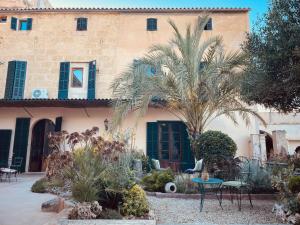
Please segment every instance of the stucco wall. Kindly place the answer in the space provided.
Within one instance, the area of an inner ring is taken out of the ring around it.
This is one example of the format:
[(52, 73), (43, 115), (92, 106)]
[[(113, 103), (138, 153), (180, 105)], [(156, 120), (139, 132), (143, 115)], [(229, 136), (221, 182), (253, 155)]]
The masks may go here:
[[(49, 119), (55, 122), (55, 118), (61, 116), (63, 117), (62, 129), (69, 132), (82, 131), (96, 126), (100, 128), (100, 133), (105, 133), (104, 122), (106, 118), (110, 121), (112, 113), (111, 108), (97, 108), (77, 109), (55, 108), (26, 108), (30, 115), (23, 109), (19, 108), (13, 108), (9, 109), (0, 109), (0, 129), (12, 129), (12, 135), (10, 151), (10, 158), (12, 155), (13, 149), (14, 133), (16, 117), (31, 117), (27, 153), (27, 169), (29, 164), (28, 164), (30, 155), (31, 137), (32, 130), (37, 121), (44, 119)], [(253, 133), (253, 127), (251, 126), (247, 127), (239, 118), (239, 126), (234, 126), (231, 121), (225, 118), (221, 118), (212, 122), (205, 130), (219, 130), (229, 135), (236, 142), (238, 147), (237, 156), (251, 156), (250, 145), (250, 133)], [(164, 111), (157, 109), (151, 108), (145, 117), (141, 119), (136, 124), (136, 118), (134, 114), (129, 115), (123, 124), (123, 130), (130, 128), (134, 128), (136, 134), (135, 139), (135, 143), (138, 149), (146, 153), (146, 122), (155, 122), (158, 120), (177, 120), (175, 117)]]
[[(1, 12), (0, 15), (8, 16), (7, 23), (0, 24), (0, 62), (4, 62), (0, 67), (0, 98), (3, 98), (8, 64), (8, 61), (15, 60), (24, 60), (28, 62), (27, 67), (27, 74), (24, 97), (30, 99), (32, 89), (37, 88), (48, 88), (49, 98), (57, 98), (59, 73), (59, 63), (64, 61), (79, 62), (97, 61), (96, 90), (96, 98), (108, 98), (112, 95), (109, 87), (114, 78), (120, 75), (134, 59), (143, 55), (151, 45), (158, 43), (166, 43), (172, 36), (172, 31), (168, 23), (168, 19), (173, 19), (178, 25), (180, 29), (184, 29), (187, 24), (195, 21), (199, 13), (126, 13), (86, 12), (82, 13), (70, 12), (64, 12), (30, 13), (24, 12), (15, 13)], [(244, 41), (245, 33), (249, 29), (248, 20), (248, 12), (216, 12), (211, 14), (213, 21), (213, 31), (204, 31), (204, 39), (214, 35), (222, 35), (224, 39), (224, 44), (227, 49), (239, 49), (240, 45)], [(10, 29), (10, 20), (12, 16), (20, 19), (29, 17), (33, 19), (32, 31), (15, 31)], [(88, 31), (76, 31), (76, 17), (88, 17)], [(146, 19), (150, 17), (158, 18), (158, 31), (150, 32), (146, 30)]]

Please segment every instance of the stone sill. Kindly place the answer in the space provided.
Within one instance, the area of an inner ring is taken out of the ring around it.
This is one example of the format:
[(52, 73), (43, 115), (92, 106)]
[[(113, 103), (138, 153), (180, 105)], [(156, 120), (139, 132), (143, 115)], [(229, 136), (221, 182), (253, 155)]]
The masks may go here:
[(102, 219), (96, 220), (70, 220), (64, 219), (59, 222), (59, 225), (156, 225), (156, 221), (154, 220), (100, 220)]
[[(200, 199), (201, 195), (199, 194), (191, 194), (175, 193), (171, 193), (151, 192), (147, 192), (145, 193), (149, 196), (153, 196), (159, 198), (172, 198), (191, 199)], [(278, 194), (251, 194), (252, 201), (253, 200), (276, 200), (276, 199), (278, 196)], [(207, 199), (216, 199), (216, 198), (215, 194), (213, 194), (207, 193), (205, 197)], [(230, 200), (230, 194), (225, 193), (222, 194), (223, 199)], [(248, 195), (246, 194), (242, 194), (242, 199), (248, 199)], [(234, 198), (237, 195), (233, 194)]]

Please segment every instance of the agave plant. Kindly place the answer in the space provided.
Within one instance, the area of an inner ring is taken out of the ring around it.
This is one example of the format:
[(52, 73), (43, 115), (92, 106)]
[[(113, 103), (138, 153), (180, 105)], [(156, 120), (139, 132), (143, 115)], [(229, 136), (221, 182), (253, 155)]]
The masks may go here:
[[(113, 91), (113, 96), (115, 100), (113, 122), (113, 127), (118, 126), (128, 113), (135, 111), (138, 117), (143, 116), (147, 111), (149, 105), (153, 104), (173, 114), (186, 124), (190, 138), (192, 150), (195, 150), (197, 139), (211, 121), (217, 117), (224, 115), (231, 119), (237, 125), (237, 113), (249, 124), (251, 114), (260, 118), (257, 114), (240, 101), (239, 96), (240, 81), (244, 71), (246, 57), (242, 52), (238, 51), (225, 52), (221, 35), (203, 39), (202, 36), (205, 26), (209, 20), (209, 16), (198, 17), (194, 27), (190, 23), (186, 28), (185, 33), (181, 33), (175, 23), (171, 20), (168, 21), (174, 32), (173, 38), (166, 44), (158, 44), (151, 47), (146, 55), (139, 60), (134, 62), (119, 78), (115, 79), (111, 87)], [(149, 67), (153, 74), (149, 73)]]

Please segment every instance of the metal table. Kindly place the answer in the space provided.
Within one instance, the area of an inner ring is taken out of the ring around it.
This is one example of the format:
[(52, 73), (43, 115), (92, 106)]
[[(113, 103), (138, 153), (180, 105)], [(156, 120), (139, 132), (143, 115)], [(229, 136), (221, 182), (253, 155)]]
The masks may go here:
[(0, 168), (0, 173), (4, 174), (5, 176), (6, 174), (6, 179), (8, 179), (9, 183), (11, 179), (11, 175), (14, 175), (17, 181), (17, 170), (12, 169), (8, 168)]
[(216, 178), (210, 178), (206, 181), (200, 178), (193, 178), (192, 181), (193, 182), (198, 184), (200, 193), (201, 195), (200, 208), (200, 212), (202, 212), (204, 201), (206, 194), (206, 187), (207, 185), (211, 186), (219, 202), (219, 204), (222, 210), (223, 210), (222, 205), (222, 191), (221, 186), (223, 182), (223, 180)]

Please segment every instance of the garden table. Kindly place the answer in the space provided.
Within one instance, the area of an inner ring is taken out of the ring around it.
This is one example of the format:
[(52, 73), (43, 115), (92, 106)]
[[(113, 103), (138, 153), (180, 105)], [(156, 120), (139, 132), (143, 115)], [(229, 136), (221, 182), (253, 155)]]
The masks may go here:
[[(214, 193), (215, 193), (220, 205), (220, 206), (223, 211), (222, 204), (222, 193), (221, 186), (223, 182), (223, 180), (216, 178), (210, 178), (206, 181), (200, 178), (193, 178), (192, 181), (193, 182), (198, 184), (200, 193), (201, 194), (200, 207), (200, 212), (202, 212), (204, 201), (206, 194), (206, 187), (208, 186), (212, 187)], [(219, 192), (219, 196), (218, 194)]]
[(0, 173), (2, 173), (6, 175), (6, 177), (10, 183), (11, 175), (14, 175), (17, 181), (17, 173), (18, 171), (13, 169), (7, 168), (0, 168)]

